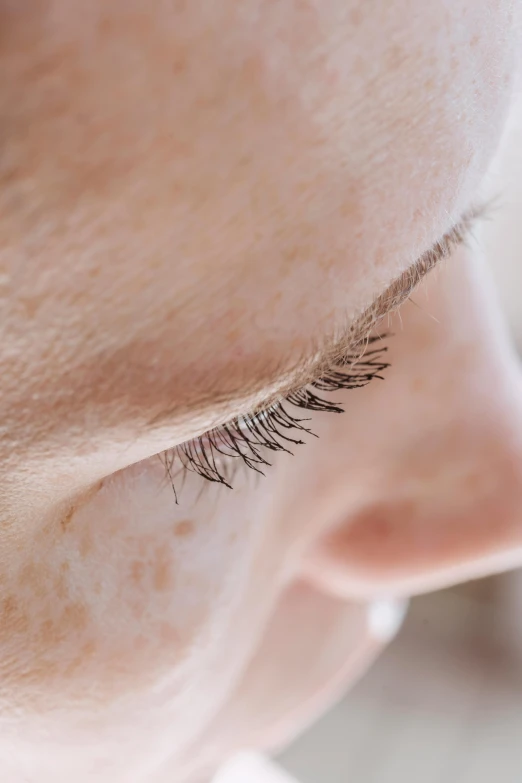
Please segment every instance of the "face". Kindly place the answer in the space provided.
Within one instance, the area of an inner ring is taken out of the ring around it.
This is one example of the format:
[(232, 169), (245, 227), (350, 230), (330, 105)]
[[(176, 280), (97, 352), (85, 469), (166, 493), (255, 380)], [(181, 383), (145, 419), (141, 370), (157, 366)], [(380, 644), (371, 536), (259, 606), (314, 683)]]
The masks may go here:
[[(519, 372), (496, 311), (476, 244), (459, 241), (488, 194), (483, 180), (501, 136), (516, 73), (518, 4), (471, 0), (431, 4), (339, 2), (273, 4), (230, 0), (202, 10), (189, 3), (48, 1), (1, 5), (0, 96), (3, 128), (0, 173), (1, 421), (0, 459), (3, 766), (14, 780), (50, 779), (152, 781), (197, 779), (237, 746), (279, 744), (372, 660), (381, 645), (371, 601), (410, 594), (518, 564), (522, 559), (521, 495), (522, 417)], [(343, 406), (344, 415), (300, 408), (281, 398), (303, 399), (302, 387)], [(338, 377), (378, 372), (386, 378), (351, 390)], [(395, 307), (441, 255), (443, 260), (398, 313)], [(268, 433), (295, 454), (249, 445)], [(282, 417), (304, 418), (315, 439)], [(232, 484), (233, 490), (200, 477), (201, 472)], [(249, 471), (237, 449), (264, 474)]]

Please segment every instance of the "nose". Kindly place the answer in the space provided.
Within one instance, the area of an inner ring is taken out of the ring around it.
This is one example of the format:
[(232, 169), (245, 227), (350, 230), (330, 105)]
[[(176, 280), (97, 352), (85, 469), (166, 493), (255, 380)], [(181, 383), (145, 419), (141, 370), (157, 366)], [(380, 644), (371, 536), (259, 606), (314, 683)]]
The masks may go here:
[(492, 286), (483, 264), (470, 249), (463, 249), (432, 277), (393, 318), (389, 326), (390, 368), (385, 382), (357, 392), (358, 398), (347, 405), (348, 412), (325, 432), (322, 476), (325, 517), (301, 565), (306, 576), (322, 588), (349, 598), (416, 593), (519, 566), (522, 562), (522, 383), (519, 365), (492, 294)]

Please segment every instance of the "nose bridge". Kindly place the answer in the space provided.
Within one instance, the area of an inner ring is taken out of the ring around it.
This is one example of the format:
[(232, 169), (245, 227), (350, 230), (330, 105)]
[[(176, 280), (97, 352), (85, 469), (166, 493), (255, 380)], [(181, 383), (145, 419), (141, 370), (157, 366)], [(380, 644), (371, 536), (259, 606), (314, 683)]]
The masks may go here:
[(483, 411), (475, 411), (468, 417), (464, 415), (434, 421), (431, 426), (420, 428), (417, 437), (403, 443), (398, 443), (386, 476), (386, 497), (390, 500), (397, 498), (434, 506), (447, 505), (454, 507), (466, 506), (476, 502), (482, 497), (497, 495), (501, 487), (510, 486), (511, 492), (521, 488), (522, 468), (522, 421), (504, 421)]

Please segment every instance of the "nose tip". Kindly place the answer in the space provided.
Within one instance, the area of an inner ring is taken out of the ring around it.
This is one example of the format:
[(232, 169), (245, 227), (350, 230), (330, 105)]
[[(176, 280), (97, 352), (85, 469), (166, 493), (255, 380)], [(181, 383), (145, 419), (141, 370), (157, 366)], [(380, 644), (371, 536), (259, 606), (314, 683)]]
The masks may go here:
[(339, 521), (322, 534), (307, 554), (303, 567), (307, 577), (332, 593), (354, 599), (419, 593), (516, 567), (522, 564), (522, 452), (516, 454), (502, 443), (495, 450), (484, 447), (464, 462), (462, 455), (447, 455), (431, 468), (429, 479), (417, 477), (410, 464), (395, 472), (386, 485), (358, 507), (344, 511)]
[(471, 249), (462, 248), (424, 290), (415, 293), (415, 304), (407, 302), (391, 321), (390, 370), (384, 384), (375, 384), (352, 398), (339, 422), (323, 427), (321, 445), (319, 506), (314, 514), (314, 498), (307, 485), (303, 487), (304, 500), (299, 509), (315, 535), (303, 561), (303, 571), (322, 588), (354, 600), (415, 594), (522, 565), (522, 376), (520, 363), (512, 348), (491, 290), (491, 282), (481, 261)]

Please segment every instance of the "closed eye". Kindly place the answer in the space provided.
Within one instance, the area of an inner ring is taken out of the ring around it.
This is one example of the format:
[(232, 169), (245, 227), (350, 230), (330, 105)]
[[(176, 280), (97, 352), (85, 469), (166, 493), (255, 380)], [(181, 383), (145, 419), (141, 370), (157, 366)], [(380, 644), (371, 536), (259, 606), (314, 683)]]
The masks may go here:
[(241, 415), (193, 439), (164, 452), (160, 456), (173, 489), (177, 503), (176, 479), (186, 471), (195, 473), (207, 481), (232, 488), (232, 479), (236, 467), (242, 465), (263, 475), (266, 467), (270, 465), (270, 453), (282, 451), (292, 453), (293, 448), (303, 444), (303, 434), (314, 434), (307, 425), (308, 419), (301, 416), (298, 411), (342, 413), (344, 408), (327, 397), (333, 391), (363, 387), (375, 378), (382, 379), (384, 370), (390, 365), (385, 361), (386, 346), (382, 342), (382, 336), (374, 336), (374, 331), (383, 318), (395, 310), (407, 299), (418, 284), (440, 261), (449, 257), (455, 248), (465, 242), (477, 220), (486, 214), (486, 207), (475, 207), (467, 212), (455, 225), (408, 269), (397, 278), (341, 336), (331, 340), (295, 373), (291, 373), (291, 378), (286, 388), (281, 389), (253, 411)]

